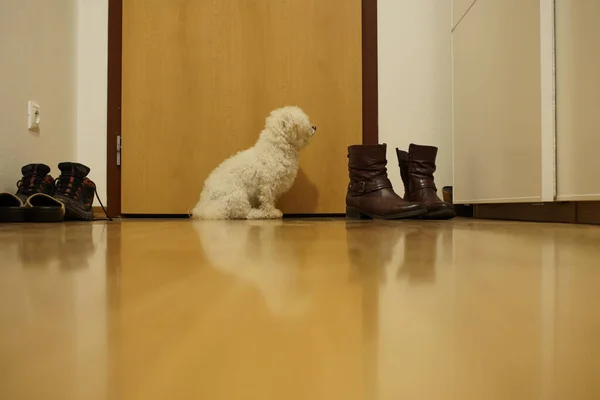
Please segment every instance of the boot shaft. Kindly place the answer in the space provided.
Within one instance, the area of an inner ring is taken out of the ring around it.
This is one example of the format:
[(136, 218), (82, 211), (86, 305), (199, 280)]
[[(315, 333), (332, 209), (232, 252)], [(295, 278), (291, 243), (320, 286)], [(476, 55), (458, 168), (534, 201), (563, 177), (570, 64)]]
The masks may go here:
[(410, 144), (408, 152), (396, 149), (401, 175), (405, 189), (405, 196), (413, 193), (422, 189), (430, 189), (437, 191), (434, 181), (434, 174), (436, 170), (436, 160), (438, 149), (433, 146), (426, 146)]
[(387, 147), (385, 143), (381, 145), (356, 145), (348, 147), (348, 157), (349, 177), (351, 182), (355, 182), (380, 178), (387, 179), (387, 164), (386, 153)]
[(349, 172), (350, 183), (348, 189), (349, 195), (361, 195), (392, 187), (387, 175), (386, 144), (381, 145), (357, 145), (348, 147)]
[(409, 191), (409, 177), (408, 173), (409, 167), (409, 153), (400, 149), (396, 148), (396, 152), (398, 160), (401, 177), (403, 183), (405, 196)]
[(408, 172), (410, 176), (415, 176), (424, 179), (431, 180), (431, 184), (433, 184), (434, 176), (436, 169), (436, 160), (438, 148), (433, 146), (426, 146), (411, 144), (409, 147), (409, 168)]
[(436, 159), (438, 148), (431, 146), (423, 146), (411, 144), (408, 152), (396, 149), (402, 178), (405, 188), (404, 200), (415, 202), (422, 204), (427, 210), (427, 215), (423, 218), (438, 219), (446, 219), (455, 217), (455, 212), (452, 205), (441, 200), (437, 194), (437, 189), (434, 180), (434, 174), (436, 170)]

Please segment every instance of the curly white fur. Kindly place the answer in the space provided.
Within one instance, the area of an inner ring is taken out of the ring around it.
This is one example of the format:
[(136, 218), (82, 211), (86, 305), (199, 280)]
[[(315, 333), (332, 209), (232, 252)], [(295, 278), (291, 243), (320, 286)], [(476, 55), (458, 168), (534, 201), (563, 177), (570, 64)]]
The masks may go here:
[(282, 217), (282, 212), (276, 208), (276, 200), (291, 188), (297, 175), (299, 151), (307, 145), (317, 129), (311, 123), (308, 116), (298, 107), (289, 106), (272, 111), (266, 119), (266, 124), (254, 146), (238, 153), (221, 163), (206, 179), (199, 201), (191, 213), (194, 218), (210, 220), (229, 219), (274, 219)]

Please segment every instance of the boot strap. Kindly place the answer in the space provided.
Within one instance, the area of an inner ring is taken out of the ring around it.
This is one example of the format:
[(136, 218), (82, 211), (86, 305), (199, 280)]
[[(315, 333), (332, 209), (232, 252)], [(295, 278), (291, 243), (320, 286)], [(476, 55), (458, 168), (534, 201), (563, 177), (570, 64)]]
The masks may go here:
[(428, 184), (424, 182), (421, 182), (417, 185), (413, 185), (416, 186), (411, 188), (413, 191), (425, 189), (432, 189), (436, 191), (437, 193), (437, 188), (435, 184)]
[(371, 192), (387, 188), (391, 188), (392, 185), (388, 178), (379, 178), (374, 180), (355, 182), (350, 182), (349, 187), (350, 191), (357, 193), (365, 194)]

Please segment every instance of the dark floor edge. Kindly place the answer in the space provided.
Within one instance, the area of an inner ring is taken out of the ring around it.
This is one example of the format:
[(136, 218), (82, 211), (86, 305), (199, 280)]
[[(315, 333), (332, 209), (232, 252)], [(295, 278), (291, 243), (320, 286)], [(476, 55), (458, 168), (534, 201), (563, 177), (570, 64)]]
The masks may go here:
[(285, 214), (283, 218), (286, 219), (312, 219), (333, 218), (345, 218), (345, 214), (343, 213), (327, 213), (325, 214)]
[[(157, 219), (167, 219), (165, 218), (174, 219), (183, 219), (191, 217), (186, 214), (123, 214), (122, 217), (124, 218), (137, 219), (150, 219), (154, 218)], [(284, 215), (283, 219), (312, 219), (335, 218), (344, 218), (346, 214), (340, 213), (328, 213), (326, 214), (288, 214)]]
[(475, 205), (475, 218), (482, 219), (503, 220), (537, 222), (563, 223), (580, 224), (600, 224), (600, 201), (583, 201), (581, 202), (559, 202), (535, 203), (484, 204)]
[(190, 218), (189, 214), (122, 214), (121, 217), (127, 219), (181, 219)]

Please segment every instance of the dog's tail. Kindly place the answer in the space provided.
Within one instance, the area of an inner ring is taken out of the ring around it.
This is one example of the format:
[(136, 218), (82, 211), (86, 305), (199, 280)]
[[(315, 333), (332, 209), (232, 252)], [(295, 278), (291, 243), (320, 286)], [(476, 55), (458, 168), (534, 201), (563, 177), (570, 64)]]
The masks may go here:
[(223, 207), (219, 204), (214, 202), (209, 202), (205, 203), (199, 202), (194, 208), (191, 212), (191, 217), (195, 219), (210, 220), (218, 220), (227, 219), (226, 213)]

